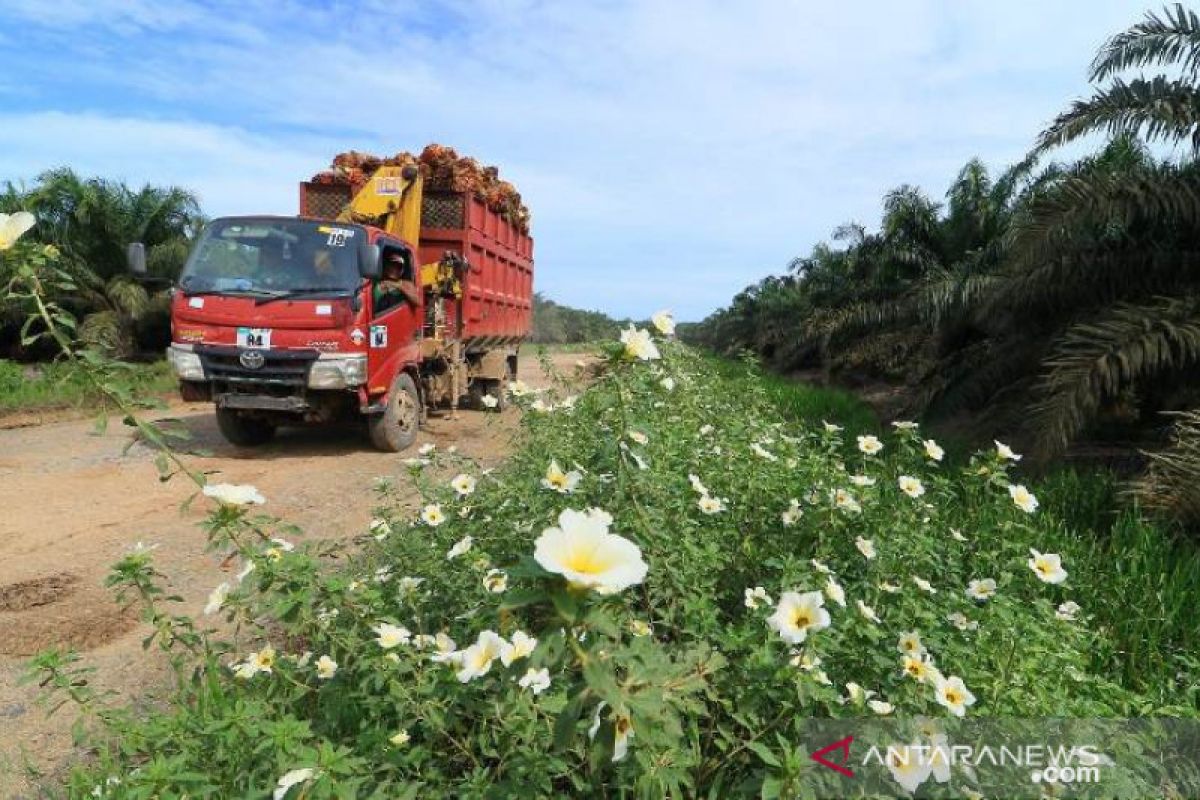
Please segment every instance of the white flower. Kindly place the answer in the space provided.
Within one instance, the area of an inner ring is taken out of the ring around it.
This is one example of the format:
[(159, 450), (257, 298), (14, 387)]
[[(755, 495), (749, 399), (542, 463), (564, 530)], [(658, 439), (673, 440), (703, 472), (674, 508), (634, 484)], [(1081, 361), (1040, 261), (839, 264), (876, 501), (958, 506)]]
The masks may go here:
[(468, 552), (473, 547), (473, 537), (469, 535), (464, 537), (454, 544), (451, 549), (447, 552), (446, 556), (447, 560), (451, 560), (460, 556)]
[(406, 745), (412, 738), (406, 729), (402, 729), (388, 739), (392, 745), (399, 747)]
[(883, 449), (883, 445), (877, 437), (873, 435), (861, 435), (857, 437), (857, 445), (859, 450), (867, 455), (874, 455), (878, 453)]
[(833, 491), (832, 496), (833, 502), (836, 507), (849, 513), (860, 513), (862, 509), (855, 497), (847, 490), (840, 488)]
[(750, 448), (756, 455), (765, 460), (773, 462), (778, 460), (776, 456), (767, 450), (759, 443), (753, 443)]
[(548, 668), (536, 669), (530, 667), (522, 677), (518, 680), (518, 684), (521, 688), (531, 690), (534, 695), (539, 695), (550, 686), (551, 681)]
[(486, 630), (479, 634), (476, 643), (465, 649), (457, 660), (460, 669), (457, 673), (457, 677), (460, 682), (466, 683), (475, 678), (483, 676), (489, 671), (494, 660), (499, 657), (508, 643), (494, 631)]
[(705, 424), (698, 431), (701, 436), (706, 436), (712, 433), (715, 428), (712, 424)]
[(886, 764), (894, 780), (907, 792), (915, 794), (920, 785), (928, 778), (932, 770), (932, 765), (925, 755), (929, 748), (925, 745), (914, 744), (905, 746), (888, 746), (886, 753)]
[(629, 739), (633, 738), (634, 734), (630, 718), (626, 715), (618, 715), (614, 722), (614, 746), (612, 760), (614, 762), (618, 762), (624, 759), (627, 754)]
[(779, 633), (782, 639), (791, 644), (799, 644), (804, 642), (809, 632), (815, 632), (830, 626), (830, 615), (824, 607), (824, 598), (820, 592), (812, 591), (803, 594), (793, 591), (783, 593), (774, 613), (767, 620), (768, 626)]
[(907, 656), (903, 657), (903, 674), (915, 679), (918, 683), (925, 683), (941, 677), (933, 663), (932, 658), (926, 653)]
[(786, 527), (790, 527), (796, 524), (804, 514), (798, 501), (794, 499), (789, 501), (789, 506), (781, 515), (782, 524)]
[(273, 800), (282, 800), (293, 786), (304, 783), (315, 778), (317, 774), (313, 768), (303, 768), (289, 771), (279, 778), (275, 789), (273, 793)]
[(1007, 445), (994, 440), (998, 456), (1004, 460), (1008, 460), (1017, 461), (1021, 460), (1022, 456), (1016, 453)]
[(540, 398), (536, 398), (530, 405), (530, 410), (541, 413), (547, 413), (553, 410), (552, 406), (548, 405), (545, 401)]
[(491, 394), (484, 394), (481, 398), (481, 402), (484, 407), (488, 409), (492, 409), (496, 408), (499, 402), (498, 398), (497, 398)]
[(458, 474), (451, 482), (452, 489), (460, 496), (466, 496), (471, 494), (475, 491), (476, 485), (476, 479), (470, 475), (464, 474)]
[(239, 485), (224, 483), (206, 485), (203, 489), (203, 495), (212, 498), (225, 505), (236, 506), (254, 504), (265, 504), (265, 499), (253, 485)]
[(877, 715), (883, 716), (891, 714), (894, 710), (894, 706), (888, 702), (880, 700), (869, 700), (867, 703), (868, 707)]
[(880, 624), (881, 621), (873, 608), (866, 604), (861, 600), (856, 601), (857, 608), (861, 616), (870, 621), (876, 624)]
[(0, 213), (0, 252), (10, 249), (21, 236), (34, 226), (36, 219), (33, 214), (25, 211), (20, 211), (13, 214)]
[(744, 604), (746, 608), (753, 610), (757, 609), (761, 603), (769, 605), (772, 601), (769, 595), (763, 587), (758, 586), (753, 588), (746, 588), (744, 591)]
[(901, 587), (897, 584), (885, 581), (882, 581), (877, 584), (880, 590), (890, 594), (894, 594), (901, 591)]
[(1014, 503), (1019, 508), (1027, 513), (1032, 513), (1038, 508), (1039, 504), (1035, 496), (1027, 490), (1024, 485), (1009, 485), (1008, 488), (1009, 493)]
[(420, 517), (424, 523), (431, 527), (438, 527), (446, 520), (445, 515), (439, 504), (430, 504), (425, 506), (421, 513)]
[(338, 669), (338, 663), (327, 655), (323, 655), (316, 661), (316, 667), (317, 677), (322, 680), (328, 680), (334, 677)]
[(843, 609), (846, 605), (845, 593), (843, 588), (836, 580), (833, 576), (828, 576), (824, 590), (824, 594), (829, 600), (838, 604)]
[(947, 708), (954, 716), (963, 717), (967, 707), (975, 703), (976, 698), (965, 686), (961, 678), (954, 676), (947, 678), (939, 676), (935, 680), (935, 686), (937, 702)]
[(898, 478), (898, 483), (901, 490), (907, 495), (912, 498), (918, 498), (925, 494), (925, 489), (920, 480), (910, 476), (903, 475)]
[(855, 545), (862, 555), (869, 560), (874, 559), (877, 554), (873, 541), (859, 536), (855, 539)]
[(848, 700), (857, 705), (861, 705), (877, 693), (872, 690), (868, 690), (855, 682), (847, 682), (846, 685)]
[(810, 563), (817, 572), (826, 575), (831, 575), (832, 571), (825, 563), (815, 558), (810, 559)]
[(457, 649), (456, 642), (443, 632), (440, 632), (434, 636), (434, 642), (437, 652), (430, 656), (430, 660), (439, 663), (457, 663), (461, 655)]
[(943, 460), (944, 456), (944, 449), (932, 439), (922, 441), (923, 447), (926, 457), (934, 461), (939, 462)]
[(911, 576), (913, 582), (922, 590), (930, 594), (937, 594), (937, 589), (933, 587), (931, 583), (927, 580), (915, 575)]
[(436, 449), (436, 444), (432, 443), (427, 443), (418, 448), (418, 455), (425, 457), (431, 455)]
[(521, 380), (518, 380), (508, 383), (507, 389), (512, 396), (518, 398), (526, 396), (532, 392), (531, 388)]
[(376, 640), (380, 647), (386, 650), (391, 649), (399, 645), (408, 644), (411, 638), (411, 632), (406, 628), (388, 623), (378, 623), (373, 629), (377, 635)]
[(231, 587), (227, 582), (223, 582), (211, 591), (206, 605), (203, 611), (204, 615), (212, 615), (218, 612), (225, 602)]
[(652, 324), (657, 328), (659, 332), (666, 336), (674, 336), (676, 324), (672, 314), (669, 310), (660, 310), (653, 315), (651, 319)]
[(485, 589), (492, 593), (502, 593), (507, 589), (508, 577), (504, 571), (499, 569), (491, 569), (485, 576), (483, 581)]
[(620, 340), (625, 346), (625, 355), (645, 361), (658, 360), (660, 356), (659, 350), (653, 341), (649, 332), (644, 330), (638, 329), (631, 323), (629, 328), (621, 333)]
[(559, 527), (546, 528), (535, 543), (535, 560), (547, 571), (563, 575), (572, 586), (594, 589), (601, 594), (611, 594), (640, 583), (645, 579), (648, 569), (639, 547), (628, 539), (608, 531), (613, 517), (602, 510), (593, 508), (586, 511), (567, 509), (559, 514)]
[(970, 581), (968, 585), (967, 592), (968, 597), (978, 601), (984, 601), (988, 600), (996, 594), (997, 588), (996, 580), (988, 578), (989, 579), (975, 579)]
[(697, 504), (701, 511), (708, 515), (713, 515), (721, 512), (725, 510), (724, 500), (706, 495), (698, 499)]
[(850, 477), (851, 483), (858, 487), (867, 487), (875, 485), (876, 479), (870, 476), (864, 475), (854, 475)]
[(823, 420), (823, 428), (826, 433), (837, 433), (842, 431), (843, 427)]
[(652, 632), (652, 627), (648, 622), (638, 619), (630, 621), (628, 625), (631, 634), (638, 637), (649, 636)]
[(977, 629), (979, 625), (978, 622), (970, 620), (961, 612), (956, 611), (947, 616), (947, 620), (960, 631), (969, 631)]
[(893, 421), (891, 424), (894, 429), (899, 430), (915, 430), (918, 426), (917, 422), (909, 421)]
[(559, 465), (556, 460), (552, 460), (542, 481), (542, 486), (562, 494), (568, 494), (573, 492), (582, 478), (582, 474), (578, 471), (564, 472)]
[(952, 538), (959, 542), (964, 542), (968, 541), (967, 537), (963, 535), (960, 530), (955, 528), (951, 528), (950, 530)]
[(501, 647), (500, 656), (502, 663), (507, 667), (517, 660), (530, 656), (536, 647), (538, 640), (521, 631), (516, 631), (509, 642), (505, 642)]
[(1030, 548), (1031, 557), (1027, 563), (1042, 582), (1053, 584), (1062, 583), (1067, 578), (1068, 572), (1063, 568), (1060, 555), (1051, 553), (1045, 554)]
[(372, 520), (369, 526), (369, 533), (374, 537), (376, 541), (381, 541), (387, 537), (391, 532), (390, 524), (384, 519), (377, 518)]
[(640, 445), (646, 445), (650, 438), (645, 434), (639, 431), (633, 430), (628, 431), (628, 436), (631, 440)]
[(660, 384), (665, 390), (669, 392), (674, 390), (676, 386), (675, 380), (672, 377), (668, 376), (663, 378), (660, 382)]
[(409, 576), (405, 576), (397, 581), (397, 589), (402, 595), (413, 592), (424, 582), (424, 578)]
[(897, 648), (901, 653), (912, 656), (921, 656), (926, 650), (921, 642), (919, 632), (914, 630), (901, 635), (898, 641)]
[(1075, 621), (1081, 608), (1075, 601), (1066, 601), (1058, 606), (1055, 613), (1057, 619), (1065, 621)]

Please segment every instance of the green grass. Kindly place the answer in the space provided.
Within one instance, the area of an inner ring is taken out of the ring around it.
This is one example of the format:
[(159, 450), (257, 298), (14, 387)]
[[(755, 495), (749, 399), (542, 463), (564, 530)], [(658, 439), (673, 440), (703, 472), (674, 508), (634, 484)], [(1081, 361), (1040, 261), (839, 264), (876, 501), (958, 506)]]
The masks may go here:
[[(19, 411), (67, 409), (95, 409), (101, 407), (101, 399), (90, 380), (75, 367), (65, 362), (59, 362), (28, 365), (0, 359), (0, 413)], [(147, 364), (130, 364), (119, 373), (138, 397), (163, 394), (174, 389), (176, 380), (165, 360)]]

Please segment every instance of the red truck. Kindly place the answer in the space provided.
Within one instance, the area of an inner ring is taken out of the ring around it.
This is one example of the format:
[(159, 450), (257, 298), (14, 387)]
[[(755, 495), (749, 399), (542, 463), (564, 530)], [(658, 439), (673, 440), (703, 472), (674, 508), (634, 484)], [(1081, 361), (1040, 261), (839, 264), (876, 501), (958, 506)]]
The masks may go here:
[[(216, 218), (201, 233), (175, 287), (172, 302), (172, 342), (167, 352), (186, 401), (213, 400), (220, 432), (233, 444), (252, 447), (269, 441), (278, 427), (364, 417), (373, 443), (385, 451), (401, 451), (411, 444), (429, 408), (457, 409), (464, 397), (477, 406), (498, 407), (516, 367), (519, 343), (529, 335), (532, 313), (532, 241), (525, 227), (499, 213), (474, 191), (426, 190), (418, 165), (383, 166), (344, 182), (302, 182), (298, 217), (257, 216)], [(130, 269), (145, 273), (144, 250), (136, 244), (130, 246)]]

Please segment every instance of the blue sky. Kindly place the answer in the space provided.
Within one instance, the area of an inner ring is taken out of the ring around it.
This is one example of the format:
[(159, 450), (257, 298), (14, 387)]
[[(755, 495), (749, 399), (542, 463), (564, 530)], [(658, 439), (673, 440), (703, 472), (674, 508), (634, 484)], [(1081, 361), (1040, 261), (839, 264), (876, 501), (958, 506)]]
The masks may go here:
[(599, 2), (500, 0), (425, 2), (193, 2), (189, 0), (0, 0), (0, 179), (27, 179), (58, 164), (131, 182), (175, 183), (198, 192), (207, 214), (296, 213), (296, 183), (322, 168), (336, 152), (352, 148), (388, 153), (437, 141), (494, 164), (521, 189), (534, 215), (536, 287), (561, 302), (640, 318), (668, 306), (682, 319), (697, 319), (727, 302), (737, 290), (784, 266), (845, 221), (877, 222), (882, 192), (901, 183), (917, 184), (939, 198), (963, 162), (975, 155), (997, 169), (1022, 157), (1038, 132), (1069, 100), (1087, 93), (1086, 66), (1104, 38), (1138, 20), (1148, 5), (1104, 0), (872, 0), (868, 2), (606, 0)]

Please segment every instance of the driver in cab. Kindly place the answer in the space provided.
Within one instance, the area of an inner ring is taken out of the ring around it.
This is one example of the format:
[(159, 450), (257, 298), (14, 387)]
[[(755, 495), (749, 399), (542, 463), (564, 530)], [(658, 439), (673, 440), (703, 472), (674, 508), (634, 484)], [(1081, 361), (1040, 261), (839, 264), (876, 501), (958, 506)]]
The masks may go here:
[(420, 305), (421, 300), (419, 291), (413, 278), (410, 264), (401, 252), (391, 251), (385, 255), (382, 276), (376, 283), (374, 289), (374, 307), (376, 315), (404, 301), (410, 303), (414, 308)]

